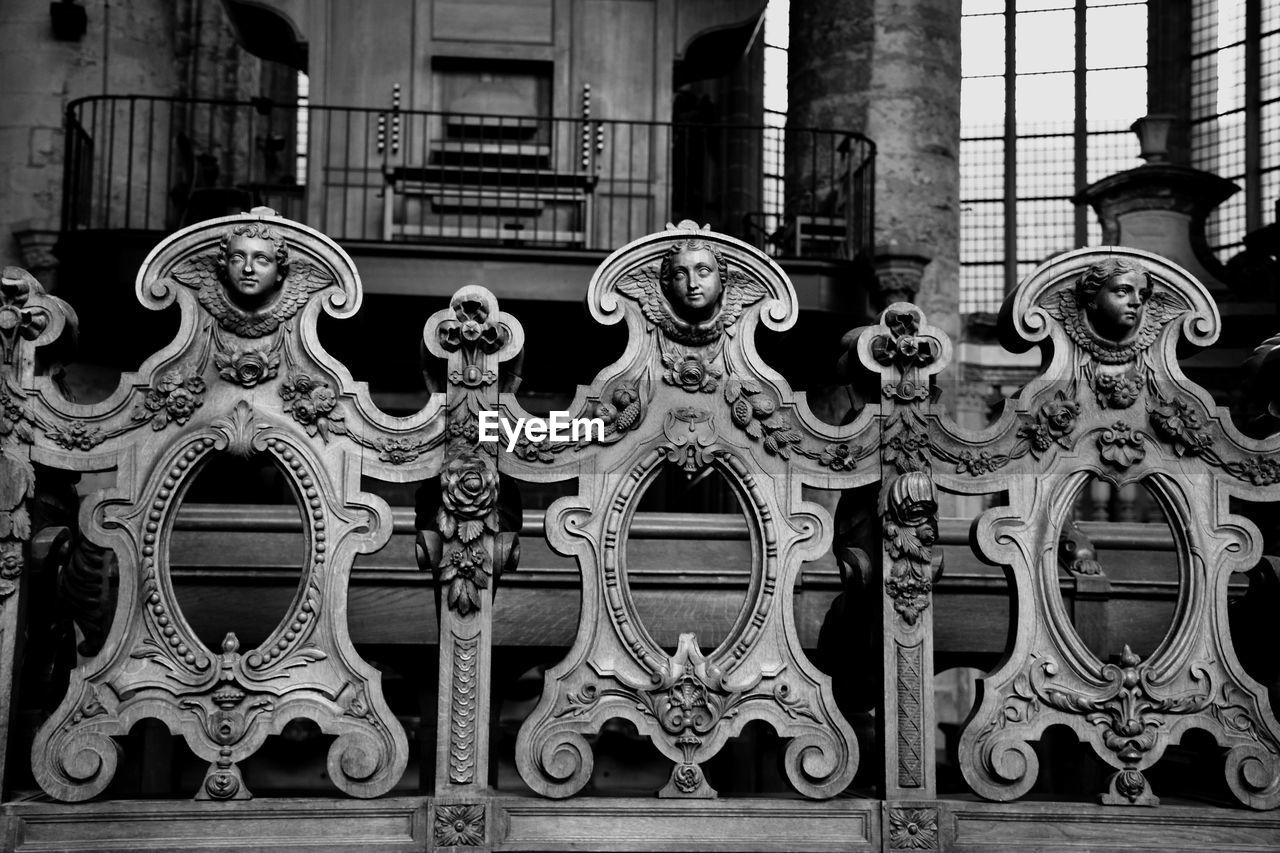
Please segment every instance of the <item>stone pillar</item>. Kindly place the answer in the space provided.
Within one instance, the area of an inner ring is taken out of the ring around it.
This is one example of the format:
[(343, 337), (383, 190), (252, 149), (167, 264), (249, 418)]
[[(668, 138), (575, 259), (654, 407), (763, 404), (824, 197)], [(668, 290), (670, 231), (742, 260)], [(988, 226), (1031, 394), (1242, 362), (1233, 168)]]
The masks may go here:
[[(932, 260), (925, 270), (916, 300), (931, 321), (958, 340), (960, 27), (960, 4), (951, 0), (792, 0), (790, 9), (789, 94), (788, 126), (858, 130), (876, 143), (875, 244), (922, 245)], [(808, 165), (788, 151), (788, 176), (804, 174)]]

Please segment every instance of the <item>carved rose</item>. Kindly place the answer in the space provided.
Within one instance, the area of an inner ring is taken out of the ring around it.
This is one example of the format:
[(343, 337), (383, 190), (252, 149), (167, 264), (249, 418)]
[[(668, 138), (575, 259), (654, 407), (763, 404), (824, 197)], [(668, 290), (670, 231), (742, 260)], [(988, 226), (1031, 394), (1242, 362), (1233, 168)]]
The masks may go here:
[(179, 387), (172, 390), (169, 394), (166, 401), (166, 409), (171, 419), (179, 424), (185, 424), (200, 404), (198, 398), (184, 387)]
[(449, 806), (441, 805), (436, 808), (435, 829), (435, 843), (436, 847), (478, 846), (484, 843), (484, 807), (480, 805), (465, 805)]
[(142, 402), (135, 406), (131, 418), (136, 421), (149, 421), (153, 430), (162, 430), (171, 420), (181, 425), (188, 421), (196, 409), (202, 405), (206, 387), (203, 379), (199, 375), (184, 376), (180, 369), (175, 368), (164, 372), (147, 393)]
[(819, 464), (835, 472), (851, 471), (856, 467), (858, 448), (852, 448), (846, 443), (833, 444), (826, 445), (819, 458)]
[(304, 373), (289, 375), (280, 388), (280, 394), (285, 403), (285, 410), (304, 428), (308, 435), (315, 436), (318, 432), (326, 442), (331, 431), (342, 435), (347, 431), (342, 423), (344, 416), (336, 409), (337, 399), (335, 393), (326, 382), (320, 381)]
[(1037, 457), (1055, 443), (1064, 448), (1069, 447), (1065, 439), (1074, 431), (1079, 411), (1078, 403), (1059, 392), (1055, 398), (1045, 403), (1036, 411), (1033, 420), (1026, 422), (1019, 428), (1018, 437), (1030, 443), (1033, 454)]
[(668, 367), (663, 379), (669, 384), (674, 385), (692, 393), (703, 391), (708, 392), (715, 391), (718, 375), (713, 373), (698, 356), (689, 355), (676, 363), (673, 357), (664, 357), (664, 362)]
[(252, 349), (237, 351), (229, 354), (221, 353), (215, 354), (215, 366), (222, 378), (247, 388), (254, 387), (260, 382), (273, 378), (278, 373), (279, 357), (264, 351)]
[(441, 475), (442, 499), (445, 509), (460, 519), (482, 519), (491, 511), (496, 501), (498, 488), (498, 477), (496, 472), (477, 455), (466, 453), (458, 456), (450, 461)]
[(1045, 423), (1051, 435), (1056, 436), (1064, 436), (1070, 434), (1074, 427), (1079, 411), (1079, 406), (1075, 401), (1062, 398), (1057, 398), (1046, 403), (1042, 410)]
[(1150, 420), (1158, 435), (1171, 444), (1178, 456), (1197, 455), (1211, 445), (1212, 437), (1200, 434), (1206, 423), (1189, 399), (1176, 398), (1172, 401), (1160, 400), (1158, 404), (1150, 413)]
[(162, 395), (167, 395), (179, 387), (183, 384), (183, 378), (181, 372), (177, 369), (171, 369), (162, 375), (155, 385), (155, 390)]
[(936, 847), (938, 826), (936, 813), (931, 810), (921, 809), (895, 809), (890, 811), (889, 841), (891, 849), (932, 849)]

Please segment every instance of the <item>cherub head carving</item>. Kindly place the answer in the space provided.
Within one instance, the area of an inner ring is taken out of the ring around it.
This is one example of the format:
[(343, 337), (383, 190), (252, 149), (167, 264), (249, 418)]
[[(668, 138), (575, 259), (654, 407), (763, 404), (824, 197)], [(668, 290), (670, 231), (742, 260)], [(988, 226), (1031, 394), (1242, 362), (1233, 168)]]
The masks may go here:
[(1087, 319), (1094, 332), (1106, 340), (1118, 343), (1131, 336), (1141, 323), (1143, 306), (1151, 297), (1153, 286), (1148, 272), (1138, 264), (1123, 259), (1109, 258), (1091, 266), (1081, 276), (1076, 286), (1076, 303), (1083, 308)]
[(1152, 344), (1171, 320), (1190, 309), (1186, 299), (1166, 285), (1158, 283), (1141, 263), (1130, 258), (1108, 256), (1086, 268), (1074, 282), (1055, 289), (1043, 304), (1049, 313), (1062, 322), (1065, 332), (1074, 343), (1100, 363), (1120, 364), (1132, 361)]
[(259, 311), (271, 304), (279, 294), (288, 275), (289, 251), (285, 241), (265, 222), (249, 222), (234, 227), (224, 234), (220, 244), (217, 262), (220, 275), (226, 286), (227, 295), (231, 302), (244, 311), (251, 312)]
[(740, 268), (730, 268), (722, 247), (718, 247), (705, 229), (699, 229), (692, 221), (681, 222), (678, 230), (686, 232), (668, 245), (657, 264), (649, 262), (618, 279), (617, 288), (621, 293), (639, 302), (644, 317), (669, 340), (687, 346), (701, 346), (716, 343), (722, 334), (733, 336), (736, 332), (736, 324), (746, 308), (767, 296), (769, 292), (764, 283)]
[(200, 304), (214, 317), (221, 328), (246, 338), (255, 338), (272, 333), (297, 313), (313, 294), (334, 284), (333, 276), (304, 257), (293, 257), (286, 241), (269, 222), (256, 219), (235, 224), (222, 233), (215, 249), (186, 258), (177, 264), (169, 274), (174, 280), (197, 291)]
[(725, 285), (729, 277), (726, 263), (722, 255), (709, 243), (694, 238), (674, 242), (662, 259), (659, 274), (662, 292), (679, 318), (691, 324), (703, 323), (713, 318), (719, 312)]

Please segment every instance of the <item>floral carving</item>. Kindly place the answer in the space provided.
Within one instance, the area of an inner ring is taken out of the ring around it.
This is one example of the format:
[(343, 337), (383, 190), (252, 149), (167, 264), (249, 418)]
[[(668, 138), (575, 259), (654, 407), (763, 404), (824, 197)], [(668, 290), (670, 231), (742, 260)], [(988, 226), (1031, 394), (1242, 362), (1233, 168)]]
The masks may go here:
[(239, 349), (228, 352), (220, 351), (214, 354), (214, 364), (221, 378), (249, 389), (276, 376), (280, 365), (280, 356), (268, 347)]
[(1144, 382), (1141, 374), (1136, 369), (1124, 373), (1100, 372), (1093, 377), (1092, 387), (1101, 408), (1122, 409), (1130, 407), (1142, 392)]
[[(505, 329), (490, 319), (488, 309), (481, 300), (474, 298), (464, 298), (456, 301), (451, 306), (455, 313), (455, 318), (442, 321), (438, 328), (439, 343), (447, 351), (456, 351), (466, 345), (473, 346), (483, 352), (491, 354), (497, 352), (505, 343), (508, 336)], [(475, 384), (484, 384), (477, 380)]]
[(15, 548), (8, 546), (0, 555), (0, 601), (16, 591), (19, 578), (23, 569), (23, 560), (20, 552)]
[(480, 846), (484, 843), (485, 827), (485, 810), (482, 804), (470, 804), (466, 805), (438, 805), (436, 809), (434, 839), (436, 847)]
[(1142, 432), (1134, 430), (1122, 422), (1118, 422), (1101, 431), (1097, 441), (1101, 458), (1113, 466), (1124, 469), (1145, 458), (1145, 437)]
[(895, 609), (907, 624), (914, 626), (921, 611), (929, 606), (932, 583), (932, 546), (937, 540), (937, 501), (932, 480), (925, 471), (910, 471), (897, 476), (882, 489), (881, 523), (885, 549), (892, 562), (891, 572), (885, 582), (887, 592), (894, 601)]
[(29, 425), (30, 417), (17, 395), (11, 393), (4, 383), (0, 381), (0, 440), (4, 440), (11, 435), (21, 442), (29, 444), (33, 442), (34, 437)]
[(1227, 472), (1240, 479), (1247, 480), (1255, 486), (1263, 486), (1272, 485), (1280, 481), (1280, 460), (1262, 456), (1248, 457), (1242, 461), (1225, 463), (1223, 467)]
[(889, 835), (890, 849), (911, 850), (922, 850), (935, 849), (937, 845), (938, 821), (937, 812), (930, 809), (891, 809), (889, 815)]
[(1010, 456), (1003, 454), (992, 455), (989, 451), (976, 451), (964, 450), (958, 454), (956, 462), (956, 473), (980, 476), (995, 471), (1007, 464), (1010, 460)]
[(1157, 435), (1171, 445), (1178, 456), (1197, 456), (1212, 445), (1213, 440), (1211, 436), (1203, 434), (1206, 423), (1200, 412), (1191, 400), (1181, 397), (1176, 397), (1171, 401), (1159, 398), (1149, 414), (1151, 423)]
[(718, 388), (721, 373), (704, 361), (700, 354), (688, 354), (678, 360), (676, 355), (664, 352), (661, 361), (666, 370), (663, 376), (665, 382), (691, 393), (712, 393)]
[(427, 442), (408, 437), (399, 438), (385, 438), (377, 444), (378, 456), (380, 460), (395, 465), (406, 464), (415, 460), (427, 449)]
[(844, 443), (827, 444), (821, 452), (818, 459), (819, 464), (835, 472), (853, 471), (859, 459), (863, 456), (865, 451), (861, 448)]
[(301, 425), (310, 437), (319, 434), (326, 443), (330, 434), (345, 434), (344, 416), (337, 408), (337, 397), (329, 383), (315, 378), (306, 373), (289, 374), (279, 388), (286, 412)]
[(498, 475), (490, 463), (476, 452), (466, 451), (452, 458), (441, 474), (442, 505), (437, 514), (437, 527), (446, 540), (456, 539), (459, 546), (448, 555), (442, 567), (440, 582), (448, 585), (447, 604), (462, 615), (466, 615), (480, 606), (479, 590), (489, 586), (492, 571), (490, 555), (477, 541), (486, 530), (492, 533), (498, 532), (494, 511), (498, 492)]
[(480, 608), (480, 597), (479, 590), (489, 587), (492, 573), (487, 554), (473, 545), (468, 545), (460, 549), (453, 551), (446, 560), (440, 576), (440, 584), (447, 584), (448, 588), (446, 599), (449, 607), (464, 616)]
[(150, 423), (153, 430), (163, 430), (171, 421), (183, 426), (202, 404), (206, 387), (203, 378), (195, 374), (187, 376), (177, 367), (165, 372), (148, 391), (143, 401), (134, 408), (132, 415), (134, 421)]
[(1018, 431), (1018, 437), (1028, 442), (1032, 455), (1037, 459), (1054, 444), (1064, 448), (1068, 448), (1067, 439), (1074, 430), (1079, 412), (1079, 404), (1060, 391), (1055, 397), (1042, 405), (1036, 412), (1032, 419), (1024, 424)]
[(75, 421), (64, 427), (58, 427), (51, 430), (47, 433), (49, 438), (64, 449), (71, 450), (89, 451), (102, 442), (106, 437), (101, 429), (91, 427), (81, 421)]

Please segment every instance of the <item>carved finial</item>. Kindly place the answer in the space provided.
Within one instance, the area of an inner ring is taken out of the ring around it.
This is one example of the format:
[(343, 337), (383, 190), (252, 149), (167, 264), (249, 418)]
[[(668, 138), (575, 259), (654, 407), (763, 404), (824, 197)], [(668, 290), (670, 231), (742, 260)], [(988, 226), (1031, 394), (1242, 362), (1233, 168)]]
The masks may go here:
[(233, 654), (237, 652), (239, 648), (239, 642), (235, 632), (228, 632), (222, 642), (222, 649), (225, 654)]
[(695, 220), (685, 219), (676, 224), (669, 222), (665, 223), (666, 230), (676, 230), (687, 231), (695, 233), (709, 233), (711, 228), (709, 223), (699, 226)]
[(1126, 644), (1123, 649), (1120, 659), (1123, 666), (1127, 668), (1132, 668), (1137, 666), (1141, 661), (1141, 657), (1131, 650), (1130, 646)]
[(266, 206), (255, 206), (250, 211), (251, 215), (280, 217), (281, 215), (277, 211), (270, 207)]

